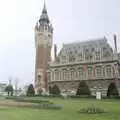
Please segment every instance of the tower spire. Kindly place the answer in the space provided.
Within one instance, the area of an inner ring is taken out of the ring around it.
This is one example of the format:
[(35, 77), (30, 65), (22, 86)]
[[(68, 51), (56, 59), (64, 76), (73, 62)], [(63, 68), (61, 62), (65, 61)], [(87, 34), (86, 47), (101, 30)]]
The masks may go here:
[(47, 12), (45, 0), (44, 1), (44, 6), (42, 12), (42, 16), (41, 14), (39, 22), (45, 22), (49, 23), (50, 21), (49, 20), (49, 16), (48, 18)]
[(45, 0), (44, 1), (44, 5), (43, 9), (42, 14), (46, 14), (47, 13), (46, 4)]

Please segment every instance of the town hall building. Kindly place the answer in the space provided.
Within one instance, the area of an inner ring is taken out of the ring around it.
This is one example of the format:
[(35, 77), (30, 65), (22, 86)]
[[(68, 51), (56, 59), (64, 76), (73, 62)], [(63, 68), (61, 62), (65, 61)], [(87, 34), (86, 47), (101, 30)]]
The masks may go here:
[(58, 54), (57, 53), (57, 45), (54, 46), (55, 61), (52, 61), (51, 56), (51, 51), (53, 40), (53, 28), (48, 16), (45, 4), (44, 3), (44, 7), (42, 13), (39, 20), (36, 24), (35, 29), (35, 36), (36, 54), (35, 75), (35, 86), (36, 94), (40, 90), (44, 90), (48, 91), (48, 88), (54, 86), (52, 85), (57, 85), (59, 88), (61, 92), (65, 92), (69, 93), (73, 91), (76, 92), (80, 81), (84, 80), (88, 86), (92, 94), (95, 95), (96, 91), (101, 91), (102, 95), (106, 95), (108, 88), (109, 85), (113, 82), (115, 83), (119, 91), (120, 83), (120, 72), (119, 67), (120, 59), (120, 55), (117, 50), (117, 42), (116, 35), (114, 35), (114, 50), (110, 45), (106, 37), (84, 41), (82, 42), (76, 42), (65, 44), (63, 44), (63, 46)]

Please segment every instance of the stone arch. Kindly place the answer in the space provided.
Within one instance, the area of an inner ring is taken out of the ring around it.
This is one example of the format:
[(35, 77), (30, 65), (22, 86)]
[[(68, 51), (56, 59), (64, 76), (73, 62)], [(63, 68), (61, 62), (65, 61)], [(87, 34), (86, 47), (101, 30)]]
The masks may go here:
[(119, 94), (117, 87), (115, 82), (111, 82), (108, 86), (107, 92), (107, 96), (109, 97), (113, 96), (111, 97), (115, 96), (118, 96)]

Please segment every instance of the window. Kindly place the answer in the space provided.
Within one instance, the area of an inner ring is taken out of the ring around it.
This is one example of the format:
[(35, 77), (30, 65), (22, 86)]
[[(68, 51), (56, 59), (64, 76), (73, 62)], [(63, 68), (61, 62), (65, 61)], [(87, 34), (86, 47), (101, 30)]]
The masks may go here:
[(112, 75), (112, 71), (111, 66), (107, 66), (106, 69), (106, 71), (107, 77), (111, 77)]
[(100, 77), (103, 76), (103, 71), (101, 66), (97, 66), (99, 67), (96, 67), (96, 77)]
[(89, 60), (89, 56), (88, 53), (85, 53), (85, 60)]
[(82, 61), (82, 54), (83, 53), (79, 54), (79, 60)]
[(70, 55), (69, 58), (69, 62), (74, 62), (75, 60), (75, 56), (74, 55)]
[(62, 59), (65, 60), (66, 60), (66, 56), (62, 56)]
[(81, 78), (85, 77), (84, 76), (84, 68), (79, 68), (78, 71), (78, 76)]
[(100, 52), (96, 52), (96, 60), (100, 60)]
[(46, 25), (44, 29), (47, 30), (48, 28)]
[(38, 75), (38, 82), (42, 81), (41, 80), (41, 75)]
[(91, 77), (92, 75), (92, 67), (88, 67), (88, 77)]
[(54, 80), (54, 72), (52, 72), (52, 80)]
[(59, 71), (57, 70), (55, 70), (55, 80), (58, 80), (59, 78)]
[(51, 79), (50, 80), (51, 76), (50, 72), (47, 72), (47, 80), (50, 81)]
[(48, 36), (49, 37), (51, 37), (50, 33)]
[(67, 78), (67, 70), (65, 68), (63, 71), (63, 80), (66, 80)]
[(72, 80), (75, 76), (76, 77), (77, 74), (75, 69), (73, 68), (69, 71), (71, 71), (71, 78)]

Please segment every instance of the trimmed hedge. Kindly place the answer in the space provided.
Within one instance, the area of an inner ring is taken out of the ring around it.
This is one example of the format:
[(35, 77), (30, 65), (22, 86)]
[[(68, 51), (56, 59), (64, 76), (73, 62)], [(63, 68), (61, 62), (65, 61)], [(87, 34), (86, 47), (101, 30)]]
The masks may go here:
[(32, 105), (26, 106), (30, 108), (44, 109), (61, 109), (62, 107), (58, 105), (56, 105), (53, 103), (47, 100), (39, 100), (27, 99), (19, 97), (6, 97), (6, 99), (13, 100), (17, 102), (26, 102), (33, 103), (37, 103), (37, 105)]
[(61, 109), (62, 107), (58, 105), (52, 104), (47, 104), (41, 103), (43, 104), (40, 104), (36, 106), (34, 106), (34, 108), (43, 109)]
[(37, 103), (48, 103), (52, 104), (50, 101), (46, 100), (39, 100), (27, 99), (19, 97), (7, 97), (4, 99), (9, 99), (19, 102), (24, 102)]
[(69, 96), (72, 98), (97, 98), (95, 96), (85, 95), (82, 95), (78, 96)]
[(54, 104), (52, 103), (47, 100), (32, 100), (20, 99), (19, 99), (14, 100), (20, 102), (24, 102), (37, 103), (45, 103)]
[(24, 98), (25, 97), (20, 97), (12, 96), (8, 96), (6, 97), (5, 98), (5, 99), (16, 100), (23, 100)]

